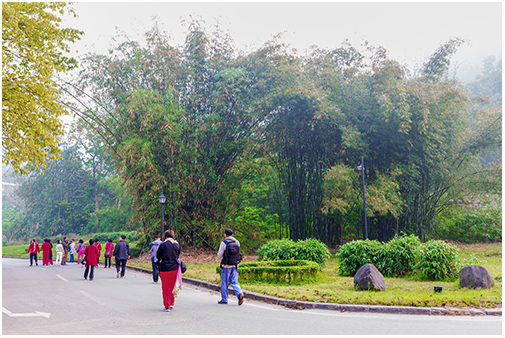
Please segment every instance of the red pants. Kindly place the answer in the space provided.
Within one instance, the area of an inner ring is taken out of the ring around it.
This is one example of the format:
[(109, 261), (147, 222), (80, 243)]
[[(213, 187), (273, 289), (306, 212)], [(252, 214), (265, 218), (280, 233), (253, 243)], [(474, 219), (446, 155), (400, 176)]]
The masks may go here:
[(49, 263), (49, 251), (45, 252), (47, 251), (43, 251), (43, 265), (48, 265)]
[(169, 308), (170, 306), (174, 306), (175, 302), (175, 298), (173, 292), (176, 281), (177, 274), (177, 270), (172, 271), (160, 271), (160, 276), (162, 289), (163, 303), (165, 308)]

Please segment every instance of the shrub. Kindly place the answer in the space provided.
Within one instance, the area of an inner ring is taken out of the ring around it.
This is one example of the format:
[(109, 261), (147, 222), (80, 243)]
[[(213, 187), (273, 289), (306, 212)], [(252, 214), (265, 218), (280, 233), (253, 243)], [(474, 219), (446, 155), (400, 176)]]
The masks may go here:
[(418, 275), (419, 275), (422, 280), (454, 280), (457, 278), (458, 268), (460, 266), (459, 251), (456, 246), (439, 240), (432, 240), (425, 243), (421, 244), (417, 253), (416, 258), (417, 263), (413, 268), (413, 272)]
[(416, 261), (416, 254), (421, 243), (418, 237), (413, 234), (409, 236), (405, 235), (400, 236), (396, 236), (388, 242), (383, 244), (379, 250), (378, 255), (378, 259), (376, 260), (377, 268), (385, 277), (404, 276), (411, 273)]
[(379, 256), (379, 252), (381, 248), (381, 243), (375, 240), (370, 240), (358, 240), (349, 242), (341, 246), (339, 252), (337, 252), (336, 256), (339, 260), (339, 266), (338, 273), (341, 275), (348, 275), (352, 276), (364, 265), (369, 263), (374, 264), (377, 268)]
[(478, 205), (471, 207), (460, 208), (444, 214), (437, 217), (438, 232), (439, 238), (453, 240), (466, 243), (477, 243), (500, 242), (502, 239), (501, 198), (494, 196), (480, 196)]
[(271, 260), (269, 261), (278, 260), (306, 260), (314, 262), (324, 266), (326, 260), (332, 256), (326, 245), (318, 240), (314, 239), (300, 240), (296, 242), (289, 239), (283, 239), (281, 240), (273, 240), (268, 242), (258, 249), (257, 252), (259, 256), (258, 261)]
[[(277, 260), (275, 261), (265, 261), (241, 263), (238, 268), (241, 280), (275, 282), (285, 282), (294, 283), (314, 279), (321, 266), (315, 262), (304, 260)], [(218, 266), (215, 271), (220, 274), (222, 269)]]

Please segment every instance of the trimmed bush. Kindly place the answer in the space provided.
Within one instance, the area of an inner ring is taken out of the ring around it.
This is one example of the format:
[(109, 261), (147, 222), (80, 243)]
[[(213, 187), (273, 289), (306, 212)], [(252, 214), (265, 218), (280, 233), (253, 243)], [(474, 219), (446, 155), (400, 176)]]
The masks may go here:
[[(317, 273), (320, 269), (320, 265), (315, 262), (304, 260), (277, 260), (273, 261), (248, 262), (239, 264), (238, 270), (240, 275), (240, 279), (244, 281), (284, 282), (293, 283), (305, 281), (315, 278)], [(219, 275), (221, 272), (221, 268), (219, 265), (215, 270)]]
[(453, 280), (457, 279), (458, 267), (460, 266), (459, 251), (456, 246), (439, 240), (431, 240), (431, 241), (421, 244), (416, 256), (417, 263), (413, 268), (413, 272), (419, 275), (422, 280)]
[(257, 252), (259, 256), (258, 260), (261, 261), (268, 260), (266, 261), (281, 260), (306, 260), (318, 263), (322, 266), (324, 266), (326, 260), (332, 256), (326, 245), (318, 240), (314, 239), (300, 240), (296, 242), (289, 239), (283, 239), (281, 240), (273, 240), (268, 242), (258, 249)]

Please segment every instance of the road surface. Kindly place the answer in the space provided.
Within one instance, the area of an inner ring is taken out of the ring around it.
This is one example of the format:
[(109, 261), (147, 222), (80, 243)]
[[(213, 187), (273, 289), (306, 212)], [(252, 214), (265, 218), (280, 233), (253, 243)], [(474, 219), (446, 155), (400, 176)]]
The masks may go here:
[(127, 270), (125, 278), (116, 278), (115, 269), (97, 268), (94, 281), (83, 280), (84, 269), (74, 263), (67, 266), (41, 266), (41, 259), (38, 267), (30, 267), (28, 260), (2, 258), (2, 334), (50, 335), (55, 334), (105, 335), (110, 334), (144, 335), (165, 334), (217, 335), (226, 334), (255, 335), (306, 335), (371, 335), (415, 334), (442, 335), (502, 335), (502, 317), (490, 316), (455, 316), (400, 315), (369, 313), (355, 313), (313, 309), (296, 310), (246, 299), (240, 308), (233, 297), (227, 305), (217, 305), (220, 296), (217, 292), (184, 284), (173, 311), (166, 313), (162, 311), (161, 285), (152, 283), (152, 277), (148, 274)]

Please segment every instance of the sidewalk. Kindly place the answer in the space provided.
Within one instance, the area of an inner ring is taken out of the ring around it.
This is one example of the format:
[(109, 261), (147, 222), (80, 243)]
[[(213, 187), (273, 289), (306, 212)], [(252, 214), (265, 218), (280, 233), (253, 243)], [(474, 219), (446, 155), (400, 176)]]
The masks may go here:
[[(403, 314), (430, 315), (467, 315), (471, 316), (484, 315), (489, 315), (502, 316), (502, 309), (485, 309), (483, 310), (470, 308), (428, 307), (389, 306), (375, 305), (365, 305), (343, 304), (312, 302), (294, 300), (277, 297), (245, 290), (243, 289), (245, 298), (261, 301), (268, 303), (280, 305), (296, 309), (315, 309), (336, 310), (342, 312), (367, 312), (380, 313)], [(220, 292), (220, 285), (209, 282), (183, 276), (183, 282), (197, 286)], [(153, 270), (144, 268), (132, 266), (127, 266), (128, 269), (151, 274)], [(230, 293), (233, 294), (232, 288), (230, 288)]]

